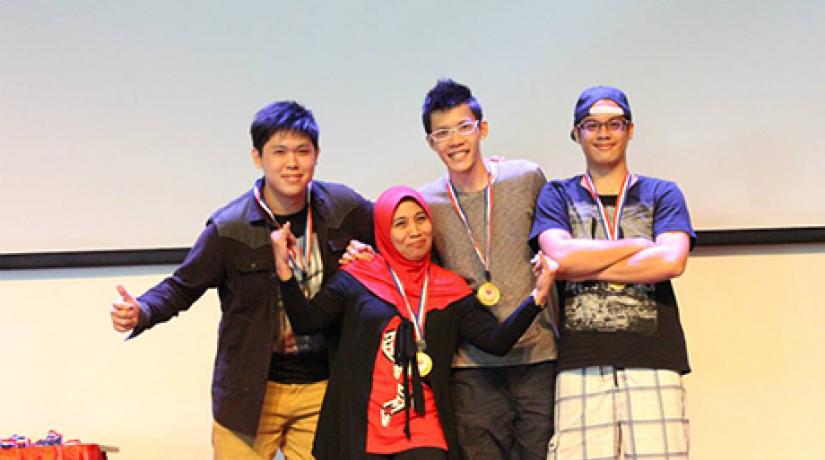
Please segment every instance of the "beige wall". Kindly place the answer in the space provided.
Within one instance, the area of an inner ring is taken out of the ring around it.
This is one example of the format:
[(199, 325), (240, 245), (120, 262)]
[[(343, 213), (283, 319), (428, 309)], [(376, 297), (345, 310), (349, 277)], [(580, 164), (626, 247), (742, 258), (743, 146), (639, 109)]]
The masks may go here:
[[(171, 266), (100, 269), (12, 271), (0, 272), (0, 348), (3, 360), (0, 376), (0, 437), (20, 432), (37, 438), (51, 428), (86, 441), (119, 446), (122, 453), (110, 456), (114, 460), (141, 460), (173, 457), (180, 460), (209, 458), (210, 401), (209, 388), (219, 312), (215, 293), (208, 293), (192, 310), (128, 343), (110, 327), (107, 310), (115, 294), (114, 283), (123, 282), (136, 295), (172, 270)], [(731, 249), (698, 249), (693, 256), (685, 274), (675, 282), (694, 373), (687, 377), (689, 414), (692, 421), (692, 457), (698, 459), (821, 459), (814, 442), (825, 434), (818, 416), (825, 412), (825, 372), (818, 350), (825, 331), (825, 315), (816, 292), (825, 271), (825, 245)]]
[(210, 458), (210, 405), (209, 390), (219, 311), (216, 295), (210, 292), (187, 313), (133, 341), (124, 342), (123, 336), (113, 331), (108, 315), (108, 307), (116, 296), (115, 283), (123, 283), (136, 294), (149, 287), (174, 267), (54, 270), (0, 273), (0, 303), (4, 312), (0, 325), (0, 349), (7, 360), (0, 383), (4, 401), (0, 409), (0, 436), (20, 432), (32, 437), (44, 435), (51, 427), (67, 436), (120, 447), (122, 453), (109, 457), (115, 460), (140, 460), (174, 458), (182, 460)]
[(688, 271), (675, 282), (694, 372), (686, 378), (688, 389), (688, 408), (691, 418), (693, 459), (818, 459), (823, 457), (819, 444), (825, 433), (820, 415), (825, 413), (825, 368), (820, 352), (825, 334), (825, 313), (819, 289), (825, 284), (825, 245), (802, 245), (790, 247), (757, 247), (741, 249), (701, 249), (690, 259)]

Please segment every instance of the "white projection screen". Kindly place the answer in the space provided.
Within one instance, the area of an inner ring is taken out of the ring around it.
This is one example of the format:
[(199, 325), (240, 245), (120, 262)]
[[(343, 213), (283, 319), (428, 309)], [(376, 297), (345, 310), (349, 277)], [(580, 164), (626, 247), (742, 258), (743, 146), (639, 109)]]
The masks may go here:
[(419, 113), (424, 94), (442, 76), (469, 84), (483, 107), (491, 131), (482, 148), (486, 155), (527, 158), (541, 165), (550, 179), (582, 172), (582, 151), (568, 139), (574, 101), (582, 89), (593, 84), (612, 84), (627, 90), (637, 127), (628, 155), (632, 172), (676, 180), (685, 192), (697, 230), (824, 226), (825, 119), (825, 5), (819, 0), (688, 2), (653, 1), (351, 1), (183, 2), (39, 1), (0, 1), (0, 210), (0, 253), (189, 247), (211, 212), (249, 188), (258, 174), (250, 159), (249, 123), (258, 107), (278, 99), (295, 99), (313, 110), (321, 128), (318, 178), (349, 184), (371, 199), (392, 183), (420, 185), (443, 173), (443, 166), (425, 144)]

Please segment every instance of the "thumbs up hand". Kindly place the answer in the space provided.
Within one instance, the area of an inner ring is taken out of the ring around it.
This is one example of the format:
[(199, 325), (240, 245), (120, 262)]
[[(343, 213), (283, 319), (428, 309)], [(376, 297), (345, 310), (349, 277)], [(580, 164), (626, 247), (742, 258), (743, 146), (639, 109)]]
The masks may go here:
[(120, 300), (113, 301), (110, 313), (114, 329), (119, 332), (126, 332), (135, 328), (139, 322), (141, 309), (137, 300), (127, 291), (125, 287), (117, 284), (116, 288), (120, 296)]

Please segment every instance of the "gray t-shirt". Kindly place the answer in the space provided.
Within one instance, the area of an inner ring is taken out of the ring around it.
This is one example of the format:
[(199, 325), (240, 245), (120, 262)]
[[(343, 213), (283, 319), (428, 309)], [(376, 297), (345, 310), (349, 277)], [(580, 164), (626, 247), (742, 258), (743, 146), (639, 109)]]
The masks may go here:
[[(530, 260), (534, 254), (528, 244), (536, 199), (546, 180), (539, 166), (525, 160), (506, 160), (499, 162), (488, 162), (487, 167), (493, 177), (493, 199), (490, 268), (493, 283), (501, 290), (501, 299), (491, 310), (499, 320), (506, 318), (532, 291), (534, 283)], [(477, 256), (463, 223), (453, 207), (447, 189), (448, 177), (444, 176), (418, 189), (430, 207), (434, 225), (434, 246), (442, 266), (461, 275), (474, 290), (485, 281), (484, 266)], [(453, 362), (453, 367), (485, 367), (530, 364), (556, 359), (556, 347), (552, 324), (552, 310), (548, 309), (539, 315), (510, 352), (503, 357), (490, 355), (466, 343), (462, 344)], [(475, 239), (483, 254), (487, 235), (484, 221), (485, 203), (485, 191), (469, 193), (458, 192), (458, 198), (467, 216)]]

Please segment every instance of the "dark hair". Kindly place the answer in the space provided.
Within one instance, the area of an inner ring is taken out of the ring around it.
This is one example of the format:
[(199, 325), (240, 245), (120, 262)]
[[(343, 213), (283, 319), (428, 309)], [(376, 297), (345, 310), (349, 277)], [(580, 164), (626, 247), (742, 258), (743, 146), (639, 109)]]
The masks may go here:
[(430, 134), (431, 130), (431, 123), (430, 116), (432, 112), (448, 110), (453, 108), (462, 104), (468, 104), (477, 120), (483, 120), (482, 108), (468, 87), (449, 79), (445, 78), (439, 80), (433, 88), (426, 95), (422, 109), (422, 120), (426, 134)]
[(286, 131), (304, 135), (310, 139), (316, 150), (318, 147), (319, 129), (311, 111), (294, 101), (278, 101), (267, 105), (259, 110), (256, 114), (250, 130), (254, 148), (261, 153), (265, 144), (279, 131)]

